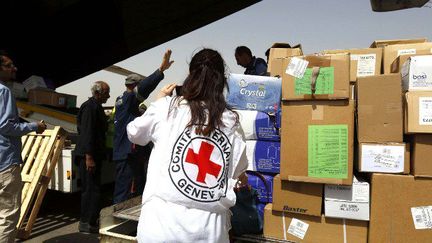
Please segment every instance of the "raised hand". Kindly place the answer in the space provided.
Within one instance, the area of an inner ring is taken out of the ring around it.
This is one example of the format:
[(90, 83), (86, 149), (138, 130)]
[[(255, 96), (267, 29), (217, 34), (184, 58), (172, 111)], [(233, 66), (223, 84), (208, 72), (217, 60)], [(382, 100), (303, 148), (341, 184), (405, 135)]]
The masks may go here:
[(165, 53), (163, 57), (163, 59), (159, 69), (162, 73), (163, 72), (168, 69), (170, 68), (170, 66), (175, 62), (170, 60), (170, 59), (172, 51), (169, 48)]

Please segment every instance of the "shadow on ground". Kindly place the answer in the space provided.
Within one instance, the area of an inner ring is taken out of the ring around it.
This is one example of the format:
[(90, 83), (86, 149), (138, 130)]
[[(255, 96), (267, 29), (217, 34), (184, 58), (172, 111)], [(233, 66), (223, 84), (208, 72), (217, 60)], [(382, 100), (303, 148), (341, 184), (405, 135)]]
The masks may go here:
[(43, 243), (75, 243), (79, 242), (80, 243), (95, 243), (99, 242), (99, 239), (97, 234), (88, 234), (76, 233), (72, 233), (70, 234), (64, 235), (52, 238), (48, 240), (43, 241)]

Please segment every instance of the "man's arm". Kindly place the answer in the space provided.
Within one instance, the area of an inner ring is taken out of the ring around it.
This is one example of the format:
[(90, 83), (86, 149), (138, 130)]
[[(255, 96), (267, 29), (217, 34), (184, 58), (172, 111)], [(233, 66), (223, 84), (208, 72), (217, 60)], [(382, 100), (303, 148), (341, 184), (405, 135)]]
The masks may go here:
[(95, 134), (95, 130), (97, 129), (95, 122), (96, 122), (95, 116), (96, 118), (95, 110), (91, 109), (90, 105), (88, 103), (88, 105), (84, 107), (82, 113), (81, 112), (80, 133), (80, 142), (82, 146), (83, 152), (86, 154), (93, 155), (94, 151)]
[(156, 71), (149, 76), (142, 80), (138, 85), (138, 93), (143, 99), (147, 99), (149, 95), (153, 92), (156, 87), (157, 87), (161, 80), (163, 80), (164, 76), (163, 72), (161, 72), (158, 68)]
[(162, 62), (159, 68), (152, 74), (143, 80), (138, 84), (138, 92), (141, 97), (145, 99), (147, 99), (151, 92), (153, 92), (160, 82), (164, 77), (164, 71), (170, 68), (174, 61), (171, 61), (170, 59), (172, 51), (171, 50), (167, 50), (164, 55)]
[(22, 136), (32, 131), (37, 131), (38, 127), (38, 123), (20, 123), (16, 116), (15, 111), (13, 98), (9, 90), (3, 88), (0, 92), (0, 134), (8, 136), (12, 136), (17, 137)]
[(91, 109), (90, 105), (87, 105), (82, 112), (81, 118), (80, 135), (80, 139), (85, 155), (86, 167), (87, 171), (92, 172), (95, 170), (96, 164), (93, 157), (94, 153), (95, 134), (95, 130), (97, 129), (95, 122), (96, 122), (96, 114), (94, 109)]

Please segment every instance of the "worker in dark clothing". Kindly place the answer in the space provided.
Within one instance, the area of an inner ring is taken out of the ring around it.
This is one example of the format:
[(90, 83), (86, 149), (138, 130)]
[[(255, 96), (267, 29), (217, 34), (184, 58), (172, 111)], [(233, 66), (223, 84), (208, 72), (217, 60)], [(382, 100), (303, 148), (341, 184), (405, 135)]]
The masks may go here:
[(242, 67), (246, 68), (244, 74), (253, 75), (266, 75), (267, 69), (267, 64), (265, 60), (264, 59), (253, 56), (251, 51), (248, 47), (244, 46), (238, 46), (235, 51), (235, 57), (238, 65), (242, 66)]
[(171, 50), (167, 50), (160, 66), (155, 72), (148, 77), (144, 78), (137, 74), (132, 74), (127, 77), (125, 83), (126, 91), (116, 99), (115, 107), (114, 124), (113, 158), (116, 166), (115, 185), (113, 199), (114, 204), (124, 201), (133, 196), (142, 194), (144, 187), (148, 159), (151, 151), (151, 144), (144, 147), (133, 144), (128, 140), (126, 129), (127, 124), (142, 114), (139, 108), (140, 103), (150, 95), (164, 77), (164, 71), (170, 67), (173, 61), (170, 62)]
[(88, 100), (81, 105), (77, 117), (78, 140), (75, 151), (77, 161), (79, 164), (79, 170), (81, 181), (81, 211), (79, 227), (79, 232), (98, 233), (98, 222), (100, 207), (100, 198), (101, 170), (102, 162), (106, 156), (106, 150), (105, 143), (107, 127), (107, 117), (104, 112), (102, 105), (106, 102), (109, 97), (110, 89), (108, 84), (102, 81), (96, 81), (91, 88), (92, 96)]

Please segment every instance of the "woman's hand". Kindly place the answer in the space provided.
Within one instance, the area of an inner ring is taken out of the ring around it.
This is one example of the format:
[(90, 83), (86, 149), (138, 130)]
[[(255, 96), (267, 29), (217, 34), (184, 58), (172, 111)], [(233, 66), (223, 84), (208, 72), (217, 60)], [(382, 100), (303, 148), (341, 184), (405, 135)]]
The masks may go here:
[(173, 92), (173, 91), (177, 85), (174, 83), (170, 84), (169, 84), (163, 87), (160, 91), (157, 97), (157, 99), (167, 96), (171, 96)]

